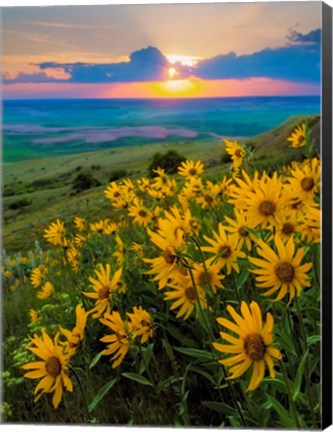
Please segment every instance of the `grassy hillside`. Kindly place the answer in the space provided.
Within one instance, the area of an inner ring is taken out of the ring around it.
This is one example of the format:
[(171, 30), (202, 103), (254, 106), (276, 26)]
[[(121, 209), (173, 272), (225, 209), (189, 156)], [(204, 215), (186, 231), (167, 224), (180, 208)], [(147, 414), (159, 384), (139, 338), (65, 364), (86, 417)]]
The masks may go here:
[[(41, 238), (41, 234), (51, 221), (59, 217), (65, 221), (70, 220), (75, 215), (83, 215), (93, 219), (112, 216), (110, 205), (103, 195), (103, 191), (109, 182), (111, 177), (120, 170), (126, 170), (126, 175), (133, 179), (147, 175), (147, 168), (155, 152), (163, 153), (173, 148), (189, 159), (199, 159), (205, 162), (207, 175), (213, 176), (222, 170), (228, 170), (229, 166), (224, 157), (224, 145), (222, 140), (203, 140), (199, 142), (188, 141), (165, 144), (155, 144), (104, 150), (100, 151), (35, 159), (4, 165), (3, 174), (3, 247), (9, 254), (19, 250), (24, 251), (31, 249), (35, 240)], [(243, 140), (244, 144), (254, 149), (253, 162), (254, 167), (274, 168), (300, 156), (300, 151), (290, 149), (286, 139), (292, 131), (305, 117), (293, 117), (269, 132)], [(81, 173), (90, 173), (101, 185), (78, 193), (73, 190), (74, 179)], [(306, 117), (312, 129), (314, 138), (319, 146), (319, 128), (320, 120), (318, 116)]]

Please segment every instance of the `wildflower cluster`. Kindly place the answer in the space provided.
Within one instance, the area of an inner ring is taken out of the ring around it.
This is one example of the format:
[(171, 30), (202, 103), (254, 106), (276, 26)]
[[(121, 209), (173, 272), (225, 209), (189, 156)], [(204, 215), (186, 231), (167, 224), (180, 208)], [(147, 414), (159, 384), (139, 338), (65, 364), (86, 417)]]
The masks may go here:
[[(63, 396), (63, 389), (73, 392), (72, 376), (78, 359), (94, 358), (91, 367), (101, 358), (109, 358), (112, 369), (122, 368), (124, 376), (158, 389), (159, 394), (164, 391), (157, 366), (163, 349), (173, 364), (176, 352), (195, 357), (196, 352), (209, 357), (209, 362), (196, 365), (192, 370), (226, 392), (221, 401), (225, 404), (240, 388), (220, 386), (223, 379), (245, 383), (247, 391), (256, 393), (261, 385), (269, 392), (268, 376), (287, 388), (283, 398), (290, 396), (290, 383), (283, 372), (283, 351), (295, 369), (299, 355), (310, 352), (306, 337), (293, 348), (292, 319), (302, 320), (300, 306), (318, 297), (318, 267), (316, 262), (320, 240), (320, 162), (315, 156), (292, 164), (272, 173), (242, 167), (247, 161), (247, 149), (239, 143), (225, 140), (226, 150), (232, 158), (233, 171), (216, 178), (207, 178), (203, 162), (190, 160), (182, 163), (176, 176), (167, 175), (163, 169), (156, 169), (154, 178), (125, 179), (110, 183), (103, 192), (110, 204), (110, 217), (94, 221), (80, 213), (67, 225), (58, 219), (45, 229), (44, 238), (52, 245), (56, 260), (51, 255), (32, 266), (29, 278), (31, 286), (39, 289), (29, 309), (31, 325), (40, 326), (42, 338), (35, 334), (28, 349), (40, 359), (23, 365), (26, 378), (41, 379), (34, 391), (37, 401), (42, 393), (53, 393), (53, 406), (57, 409)], [(41, 322), (42, 301), (58, 301), (65, 285), (70, 286), (72, 320), (67, 319), (67, 325)], [(173, 367), (182, 392), (185, 385), (185, 375), (179, 378), (177, 370), (181, 363), (179, 359)], [(296, 425), (300, 425), (294, 402), (291, 398)], [(302, 131), (296, 130), (289, 140), (293, 143)], [(8, 266), (3, 273), (5, 278), (11, 278), (11, 270)], [(289, 335), (284, 334), (287, 318), (290, 324)], [(317, 331), (317, 324), (306, 324), (311, 331)], [(317, 415), (312, 406), (312, 419)], [(307, 381), (306, 391), (312, 391)]]

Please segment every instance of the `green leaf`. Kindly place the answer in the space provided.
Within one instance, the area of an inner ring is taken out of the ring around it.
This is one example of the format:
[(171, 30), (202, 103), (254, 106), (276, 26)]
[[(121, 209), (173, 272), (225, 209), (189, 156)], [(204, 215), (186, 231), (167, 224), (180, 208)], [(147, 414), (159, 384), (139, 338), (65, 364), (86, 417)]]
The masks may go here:
[(287, 394), (287, 389), (285, 384), (283, 380), (277, 377), (275, 378), (265, 377), (263, 381), (263, 383), (267, 383), (270, 387), (274, 387), (275, 388), (281, 393)]
[(207, 351), (193, 348), (185, 348), (175, 347), (174, 349), (178, 352), (189, 356), (201, 361), (211, 361), (213, 360), (212, 353)]
[(141, 375), (135, 373), (125, 372), (121, 374), (126, 378), (144, 385), (153, 386), (153, 384), (147, 379)]
[(250, 274), (250, 272), (246, 269), (244, 269), (240, 274), (237, 280), (236, 285), (237, 283), (237, 288), (241, 288), (247, 280)]
[(293, 398), (294, 402), (296, 400), (299, 394), (301, 385), (302, 379), (307, 358), (308, 354), (308, 349), (304, 354), (299, 364), (294, 383), (293, 394), (292, 398)]
[(89, 366), (89, 369), (91, 369), (98, 363), (104, 352), (105, 351), (102, 351), (96, 355), (91, 362)]
[(88, 407), (89, 412), (91, 412), (98, 404), (104, 397), (106, 395), (116, 382), (118, 378), (114, 378), (114, 379), (107, 383), (100, 389), (95, 397)]
[(296, 427), (295, 423), (290, 417), (288, 412), (276, 399), (271, 396), (267, 394), (266, 396), (271, 404), (271, 405), (277, 413), (278, 414), (282, 424), (287, 428), (289, 429), (293, 429)]
[(200, 368), (193, 365), (191, 365), (190, 369), (191, 371), (201, 375), (207, 379), (209, 381), (215, 386), (219, 385), (218, 384), (217, 381), (211, 374), (204, 370)]
[(197, 305), (196, 310), (197, 315), (198, 319), (198, 320), (200, 324), (203, 329), (207, 329), (207, 326), (204, 314), (205, 313), (202, 308), (201, 306)]
[(214, 411), (216, 411), (225, 415), (237, 415), (238, 417), (238, 412), (236, 409), (229, 406), (221, 402), (203, 401), (202, 400), (201, 404)]
[(307, 342), (308, 346), (316, 343), (320, 343), (321, 341), (321, 336), (319, 335), (312, 335), (314, 336), (310, 336), (307, 338)]
[(175, 360), (174, 359), (174, 354), (171, 346), (167, 340), (163, 338), (162, 340), (162, 344), (165, 349), (167, 354), (171, 361)]
[(192, 347), (196, 344), (195, 343), (192, 339), (188, 339), (181, 333), (177, 327), (170, 323), (163, 325), (160, 322), (160, 326), (162, 326), (169, 334), (180, 342), (182, 343), (180, 344), (187, 346)]
[(178, 382), (183, 380), (183, 377), (179, 378), (175, 376), (172, 376), (159, 383), (158, 386), (160, 390), (164, 390), (174, 383), (178, 383)]
[(154, 343), (150, 344), (144, 349), (143, 354), (143, 358), (140, 364), (140, 369), (139, 371), (141, 375), (147, 368), (148, 368), (153, 355), (153, 351)]

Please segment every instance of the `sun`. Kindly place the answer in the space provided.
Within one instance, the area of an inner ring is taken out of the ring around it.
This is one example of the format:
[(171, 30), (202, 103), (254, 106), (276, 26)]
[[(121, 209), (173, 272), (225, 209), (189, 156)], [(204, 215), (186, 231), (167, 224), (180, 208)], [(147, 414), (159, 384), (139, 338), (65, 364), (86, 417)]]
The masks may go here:
[(168, 69), (168, 74), (169, 78), (172, 78), (177, 74), (177, 70), (174, 68), (172, 67)]

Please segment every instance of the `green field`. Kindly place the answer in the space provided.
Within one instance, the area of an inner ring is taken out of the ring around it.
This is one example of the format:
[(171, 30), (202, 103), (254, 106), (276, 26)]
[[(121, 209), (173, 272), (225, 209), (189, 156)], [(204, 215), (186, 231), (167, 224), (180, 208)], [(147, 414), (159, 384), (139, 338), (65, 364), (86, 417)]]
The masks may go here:
[[(9, 253), (29, 250), (33, 244), (40, 236), (51, 220), (58, 218), (70, 220), (73, 216), (88, 212), (91, 219), (111, 216), (111, 209), (102, 192), (108, 184), (111, 174), (118, 170), (125, 169), (128, 177), (134, 179), (147, 175), (147, 168), (154, 154), (158, 152), (163, 153), (173, 148), (189, 159), (200, 159), (205, 163), (207, 176), (213, 176), (229, 169), (228, 159), (223, 159), (224, 145), (222, 140), (203, 140), (201, 141), (187, 141), (164, 144), (158, 143), (89, 152), (58, 156), (57, 155), (18, 162), (3, 165), (3, 248)], [(266, 133), (243, 140), (244, 144), (253, 150), (252, 164), (259, 169), (265, 168), (269, 170), (299, 157), (300, 152), (289, 148), (286, 139), (296, 125), (303, 121), (305, 117), (292, 117), (280, 126)], [(81, 172), (89, 172), (100, 182), (100, 186), (75, 194), (72, 189), (74, 178)], [(319, 144), (319, 116), (307, 117), (308, 122), (312, 125), (313, 134)], [(23, 200), (26, 205), (21, 206), (19, 202)], [(18, 201), (18, 209), (13, 207)]]

